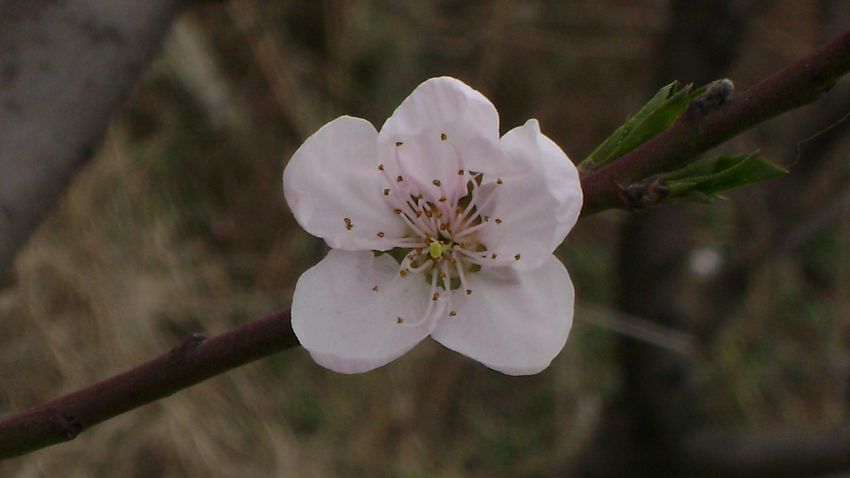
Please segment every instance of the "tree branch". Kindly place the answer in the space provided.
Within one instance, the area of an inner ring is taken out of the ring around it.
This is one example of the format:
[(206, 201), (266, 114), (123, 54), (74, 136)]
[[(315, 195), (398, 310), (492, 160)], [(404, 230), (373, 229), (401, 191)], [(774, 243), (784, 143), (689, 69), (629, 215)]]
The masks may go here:
[(823, 97), (837, 80), (850, 70), (850, 30), (816, 50), (812, 54), (780, 71), (733, 98), (717, 110), (704, 112), (694, 103), (672, 127), (613, 162), (595, 171), (584, 171), (582, 182), (585, 199), (582, 215), (586, 215), (610, 208), (629, 208), (621, 195), (622, 188), (652, 175), (692, 161), (695, 156), (712, 148), (757, 124)]
[(0, 422), (0, 459), (13, 457), (75, 438), (80, 432), (108, 419), (164, 397), (233, 368), (297, 345), (297, 340), (291, 328), (289, 311), (285, 310), (206, 340), (201, 335), (194, 335), (167, 353), (135, 368), (86, 388), (33, 408)]

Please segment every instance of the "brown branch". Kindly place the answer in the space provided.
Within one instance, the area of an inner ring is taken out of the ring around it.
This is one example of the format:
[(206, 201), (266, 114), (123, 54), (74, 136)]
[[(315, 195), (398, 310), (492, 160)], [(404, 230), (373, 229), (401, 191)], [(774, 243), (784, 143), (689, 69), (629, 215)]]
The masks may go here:
[(290, 327), (290, 313), (286, 310), (247, 324), (207, 340), (198, 335), (191, 337), (165, 354), (135, 368), (86, 388), (25, 411), (0, 422), (0, 459), (10, 458), (74, 438), (82, 431), (108, 419), (169, 395), (233, 368), (299, 344)]
[[(166, 354), (127, 372), (0, 421), (0, 459), (16, 456), (73, 438), (82, 431), (105, 420), (171, 394), (235, 367), (297, 345), (297, 340), (291, 330), (289, 311), (283, 311), (205, 341), (200, 337), (193, 337)], [(806, 58), (753, 87), (719, 110), (705, 116), (691, 110), (668, 131), (618, 160), (582, 178), (585, 194), (585, 214), (618, 205), (619, 184), (626, 184), (683, 161), (760, 122), (820, 97), (827, 88), (850, 68), (850, 31)]]
[(695, 104), (669, 129), (613, 162), (595, 171), (584, 173), (582, 183), (585, 199), (583, 215), (611, 208), (629, 208), (621, 194), (622, 188), (645, 178), (691, 161), (698, 155), (757, 124), (821, 98), (839, 78), (850, 70), (850, 30), (816, 50), (812, 54), (778, 72), (735, 97), (715, 111), (705, 113)]

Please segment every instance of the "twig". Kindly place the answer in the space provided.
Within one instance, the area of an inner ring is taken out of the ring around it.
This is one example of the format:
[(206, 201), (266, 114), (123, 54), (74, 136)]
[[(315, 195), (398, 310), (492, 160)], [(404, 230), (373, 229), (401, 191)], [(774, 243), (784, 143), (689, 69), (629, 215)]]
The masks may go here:
[(691, 334), (667, 327), (646, 319), (611, 309), (598, 307), (577, 307), (576, 314), (576, 320), (620, 334), (690, 358), (696, 357), (698, 353), (695, 339)]
[(195, 334), (167, 353), (135, 368), (86, 388), (25, 411), (0, 422), (0, 459), (10, 458), (74, 438), (81, 432), (112, 417), (173, 394), (178, 391), (233, 368), (297, 345), (298, 341), (291, 330), (289, 310), (273, 314), (207, 340)]
[(850, 30), (816, 50), (812, 54), (785, 68), (733, 98), (717, 110), (704, 114), (697, 105), (692, 105), (671, 128), (611, 163), (595, 171), (585, 173), (582, 182), (585, 199), (583, 215), (611, 208), (628, 208), (619, 195), (622, 188), (655, 174), (690, 161), (698, 155), (757, 124), (823, 97), (836, 81), (850, 70)]

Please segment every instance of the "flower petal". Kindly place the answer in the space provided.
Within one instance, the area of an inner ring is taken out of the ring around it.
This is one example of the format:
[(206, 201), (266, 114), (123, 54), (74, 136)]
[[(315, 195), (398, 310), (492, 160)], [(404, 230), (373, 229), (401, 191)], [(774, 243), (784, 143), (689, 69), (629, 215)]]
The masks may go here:
[(391, 143), (428, 132), (437, 134), (438, 139), (442, 133), (462, 145), (473, 138), (482, 137), (497, 142), (499, 137), (499, 118), (495, 107), (484, 95), (457, 79), (449, 77), (438, 77), (427, 80), (419, 85), (400, 105), (382, 126), (380, 135), (383, 142)]
[(439, 202), (448, 203), (466, 194), (466, 178), (457, 172), (462, 170), (470, 171), (467, 161), (477, 159), (476, 151), (493, 149), (499, 140), (499, 120), (497, 111), (490, 101), (480, 93), (459, 80), (448, 77), (431, 78), (419, 85), (401, 104), (383, 126), (379, 135), (379, 154), (382, 162), (387, 168), (391, 181), (400, 178), (404, 180), (385, 186), (400, 191), (399, 197), (422, 194), (426, 200), (440, 207)]
[(291, 158), (284, 171), (283, 180), (285, 197), (297, 221), (308, 233), (322, 238), (333, 248), (348, 250), (386, 250), (392, 248), (392, 239), (403, 237), (408, 233), (406, 226), (395, 214), (382, 193), (381, 174), (378, 170), (377, 133), (368, 121), (358, 118), (343, 116), (328, 123), (307, 139)]
[(491, 220), (491, 225), (480, 230), (478, 238), (489, 250), (501, 257), (517, 257), (515, 267), (522, 270), (534, 269), (547, 261), (575, 224), (581, 210), (583, 197), (577, 169), (562, 150), (550, 139), (541, 133), (537, 121), (533, 119), (505, 134), (500, 141), (501, 148), (510, 161), (503, 176), (486, 178), (482, 190), (495, 196), (484, 212)]
[(552, 255), (538, 270), (520, 271), (510, 268), (482, 269), (479, 273), (469, 276), (472, 295), (455, 294), (454, 306), (458, 316), (442, 319), (431, 336), (448, 348), (481, 362), (486, 366), (510, 375), (528, 375), (538, 373), (547, 367), (564, 346), (572, 323), (574, 300), (574, 291), (569, 275), (561, 262)]
[(320, 365), (341, 373), (361, 373), (382, 366), (407, 352), (430, 333), (433, 320), (418, 326), (399, 324), (399, 318), (408, 323), (414, 323), (422, 317), (429, 301), (429, 286), (422, 276), (410, 274), (403, 277), (399, 275), (399, 266), (390, 255), (374, 256), (372, 252), (332, 250), (323, 260), (300, 277), (295, 288), (292, 306), (292, 327), (301, 344)]

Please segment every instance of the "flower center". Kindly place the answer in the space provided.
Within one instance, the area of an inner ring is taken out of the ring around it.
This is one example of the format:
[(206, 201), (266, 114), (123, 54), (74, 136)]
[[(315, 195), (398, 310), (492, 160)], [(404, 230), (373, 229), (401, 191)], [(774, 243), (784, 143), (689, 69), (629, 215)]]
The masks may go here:
[[(474, 293), (466, 277), (486, 267), (509, 264), (479, 242), (477, 232), (483, 228), (501, 224), (503, 220), (483, 215), (494, 195), (491, 189), (488, 194), (482, 194), (483, 174), (459, 170), (460, 179), (452, 189), (442, 181), (434, 179), (428, 187), (434, 187), (435, 191), (425, 191), (436, 200), (426, 200), (421, 187), (408, 180), (402, 162), (398, 160), (399, 174), (391, 178), (382, 163), (378, 168), (384, 179), (383, 193), (401, 220), (408, 226), (409, 232), (404, 238), (392, 239), (395, 249), (391, 252), (400, 262), (399, 275), (422, 274), (424, 279), (430, 283), (430, 295), (427, 310), (421, 319), (411, 322), (399, 316), (397, 323), (415, 327), (430, 319), (446, 315), (452, 317), (458, 315), (452, 307), (453, 291), (462, 289), (467, 296)], [(504, 182), (499, 178), (493, 184), (497, 187)], [(383, 232), (379, 232), (378, 236), (384, 238)], [(404, 144), (398, 141), (397, 148)]]

